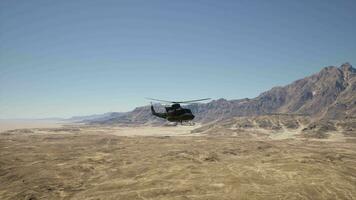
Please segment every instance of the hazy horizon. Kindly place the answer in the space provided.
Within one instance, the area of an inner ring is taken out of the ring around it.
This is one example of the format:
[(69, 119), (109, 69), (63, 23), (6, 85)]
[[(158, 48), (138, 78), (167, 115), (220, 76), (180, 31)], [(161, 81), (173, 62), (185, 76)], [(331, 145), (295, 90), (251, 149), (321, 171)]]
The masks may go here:
[(229, 99), (252, 98), (273, 87), (286, 85), (293, 81), (318, 72), (323, 67), (332, 65), (337, 67), (346, 62), (355, 65), (356, 61), (356, 28), (354, 24), (356, 17), (356, 1), (346, 0), (334, 2), (316, 1), (299, 1), (295, 2), (277, 1), (270, 2), (262, 1), (136, 1), (51, 1), (0, 1), (0, 119), (17, 118), (42, 118), (55, 117), (66, 118), (74, 116), (130, 111), (136, 107), (150, 104), (144, 97), (174, 100), (180, 100), (210, 97), (214, 99), (223, 98)]

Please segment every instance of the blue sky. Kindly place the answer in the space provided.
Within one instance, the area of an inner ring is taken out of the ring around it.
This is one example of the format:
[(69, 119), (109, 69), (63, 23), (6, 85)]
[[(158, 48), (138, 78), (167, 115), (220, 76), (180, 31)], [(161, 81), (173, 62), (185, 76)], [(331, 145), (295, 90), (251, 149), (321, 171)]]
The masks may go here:
[(29, 118), (62, 117), (100, 113), (112, 111), (127, 111), (149, 103), (144, 97), (179, 100), (210, 97), (215, 99), (220, 98), (235, 99), (247, 97), (251, 98), (272, 87), (287, 84), (295, 80), (319, 71), (322, 67), (333, 65), (338, 66), (345, 62), (356, 63), (356, 0), (327, 1), (323, 0), (307, 0), (289, 1), (281, 0), (261, 1), (251, 0), (215, 1), (201, 0), (157, 1), (153, 0), (101, 1), (97, 0), (87, 1), (49, 1), (1, 0), (0, 5), (0, 118)]

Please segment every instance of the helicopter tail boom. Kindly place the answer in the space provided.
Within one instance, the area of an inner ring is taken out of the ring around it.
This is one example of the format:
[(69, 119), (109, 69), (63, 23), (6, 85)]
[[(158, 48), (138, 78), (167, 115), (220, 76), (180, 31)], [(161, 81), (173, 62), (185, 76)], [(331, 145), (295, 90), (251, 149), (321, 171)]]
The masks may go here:
[(167, 118), (166, 113), (157, 113), (154, 109), (153, 105), (151, 105), (151, 111), (152, 115), (162, 118), (166, 118), (166, 116)]

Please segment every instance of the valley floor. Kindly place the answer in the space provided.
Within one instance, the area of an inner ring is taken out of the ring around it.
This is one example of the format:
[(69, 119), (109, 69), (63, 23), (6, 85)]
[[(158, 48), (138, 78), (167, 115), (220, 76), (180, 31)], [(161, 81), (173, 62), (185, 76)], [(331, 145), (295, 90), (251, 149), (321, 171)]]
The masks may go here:
[[(190, 128), (164, 127), (163, 129), (147, 127), (125, 129), (119, 128), (106, 128), (94, 127), (70, 127), (11, 131), (0, 134), (0, 199), (112, 199), (173, 199), (177, 200), (190, 199), (196, 200), (219, 199), (356, 199), (356, 139), (349, 138), (342, 141), (324, 140), (292, 139), (277, 140), (256, 138), (245, 135), (229, 136), (213, 136), (189, 133)], [(133, 137), (128, 130), (136, 130)], [(170, 134), (170, 128), (174, 134)]]

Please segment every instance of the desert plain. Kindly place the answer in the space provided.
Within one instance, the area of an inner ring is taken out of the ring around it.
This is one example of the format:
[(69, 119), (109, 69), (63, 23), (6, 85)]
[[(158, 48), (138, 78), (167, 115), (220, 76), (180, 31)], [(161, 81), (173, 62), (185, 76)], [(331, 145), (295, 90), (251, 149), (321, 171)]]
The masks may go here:
[(200, 126), (140, 126), (136, 127), (110, 126), (66, 125), (62, 126), (42, 126), (38, 128), (30, 127), (12, 130), (8, 128), (0, 133), (0, 199), (23, 199), (27, 200), (48, 199), (88, 199), (92, 200), (119, 199), (125, 200), (136, 199), (148, 200), (159, 199), (186, 200), (184, 199), (201, 200), (216, 199), (220, 200), (253, 199), (356, 199), (356, 138), (339, 133), (329, 139), (302, 138), (295, 134), (290, 137), (273, 137), (273, 134), (254, 134), (233, 130), (236, 134), (209, 134), (193, 131)]

